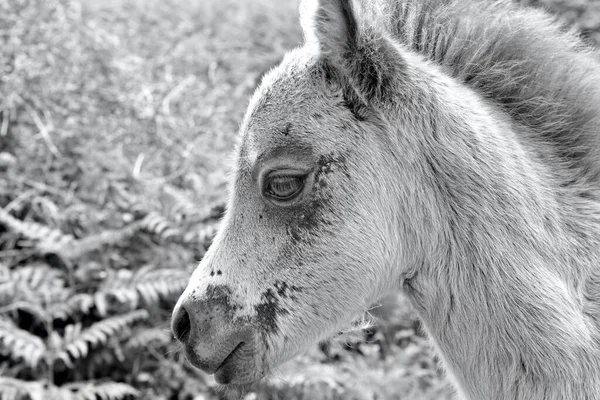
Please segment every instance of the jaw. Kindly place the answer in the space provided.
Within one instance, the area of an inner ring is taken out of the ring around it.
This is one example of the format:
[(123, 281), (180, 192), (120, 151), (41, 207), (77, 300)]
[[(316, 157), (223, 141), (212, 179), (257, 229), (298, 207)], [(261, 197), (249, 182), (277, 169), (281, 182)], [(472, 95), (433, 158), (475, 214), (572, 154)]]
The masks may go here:
[(184, 352), (188, 360), (192, 365), (208, 374), (214, 375), (215, 381), (221, 386), (226, 387), (249, 386), (253, 385), (258, 382), (266, 376), (269, 370), (269, 366), (263, 353), (254, 343), (248, 342), (242, 342), (224, 353), (223, 360), (220, 364), (208, 369), (205, 362), (200, 355), (201, 351), (193, 346), (184, 346)]
[[(216, 388), (230, 398), (243, 398), (243, 395), (251, 391), (255, 391), (270, 385), (271, 381), (277, 382), (286, 376), (286, 372), (297, 369), (297, 365), (293, 361), (294, 357), (309, 351), (311, 347), (316, 348), (316, 344), (323, 340), (331, 341), (339, 343), (345, 343), (349, 340), (363, 340), (361, 333), (363, 329), (372, 326), (373, 322), (372, 317), (367, 318), (362, 311), (358, 317), (347, 324), (345, 328), (336, 330), (336, 333), (329, 334), (317, 340), (313, 340), (307, 341), (298, 347), (291, 346), (289, 339), (277, 344), (270, 342), (272, 352), (271, 354), (276, 358), (268, 363), (265, 362), (262, 369), (250, 366), (246, 367), (252, 370), (252, 374), (229, 374), (223, 370), (219, 369), (215, 374), (215, 379), (218, 384)], [(241, 365), (237, 365), (235, 370), (239, 371)]]

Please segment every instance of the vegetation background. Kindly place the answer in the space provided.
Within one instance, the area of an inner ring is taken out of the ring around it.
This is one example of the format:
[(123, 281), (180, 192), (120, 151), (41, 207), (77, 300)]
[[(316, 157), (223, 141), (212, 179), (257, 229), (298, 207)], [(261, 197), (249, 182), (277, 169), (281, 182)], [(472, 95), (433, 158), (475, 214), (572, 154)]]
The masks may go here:
[[(363, 339), (343, 345), (325, 342), (280, 369), (276, 377), (245, 393), (220, 392), (212, 378), (188, 365), (168, 331), (169, 312), (187, 282), (190, 271), (206, 251), (222, 211), (229, 157), (246, 102), (263, 73), (278, 63), (285, 51), (302, 43), (295, 1), (261, 0), (248, 1), (228, 0), (0, 0), (0, 399), (112, 399), (141, 398), (173, 400), (233, 398), (260, 399), (448, 399), (453, 395), (414, 313), (404, 299), (389, 299), (371, 313), (381, 317), (381, 325), (359, 335)], [(600, 44), (600, 2), (596, 0), (521, 0), (538, 7), (546, 7), (580, 30), (591, 43)]]

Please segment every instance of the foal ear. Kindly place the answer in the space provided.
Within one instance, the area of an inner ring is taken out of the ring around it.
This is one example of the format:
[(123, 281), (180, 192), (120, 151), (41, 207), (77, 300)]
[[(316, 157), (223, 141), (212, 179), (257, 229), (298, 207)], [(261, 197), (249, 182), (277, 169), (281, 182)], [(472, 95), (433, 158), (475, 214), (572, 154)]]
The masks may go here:
[(301, 22), (305, 35), (307, 41), (318, 42), (322, 55), (333, 58), (338, 57), (345, 53), (355, 46), (358, 35), (358, 23), (354, 10), (354, 6), (352, 0), (303, 0), (301, 3)]
[(401, 56), (383, 30), (377, 26), (378, 22), (371, 15), (369, 19), (362, 15), (359, 2), (354, 0), (302, 0), (300, 14), (306, 42), (318, 44), (321, 58), (326, 62), (344, 74), (360, 97), (367, 102), (387, 100), (389, 95), (395, 91), (396, 80), (402, 75), (403, 63)]

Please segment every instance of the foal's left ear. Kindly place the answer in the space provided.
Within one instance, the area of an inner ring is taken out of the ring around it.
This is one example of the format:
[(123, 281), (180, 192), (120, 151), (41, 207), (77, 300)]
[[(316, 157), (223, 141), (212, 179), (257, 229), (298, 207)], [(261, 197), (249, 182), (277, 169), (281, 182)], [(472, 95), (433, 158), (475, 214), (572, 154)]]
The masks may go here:
[[(404, 65), (403, 60), (384, 30), (377, 26), (378, 22), (371, 12), (369, 16), (362, 12), (360, 1), (352, 0), (303, 0), (300, 9), (300, 16), (306, 42), (318, 44), (322, 58), (345, 75), (359, 96), (368, 103), (375, 101), (384, 101), (389, 100), (389, 96), (395, 92), (399, 79), (403, 75)], [(381, 16), (382, 22), (385, 16)]]

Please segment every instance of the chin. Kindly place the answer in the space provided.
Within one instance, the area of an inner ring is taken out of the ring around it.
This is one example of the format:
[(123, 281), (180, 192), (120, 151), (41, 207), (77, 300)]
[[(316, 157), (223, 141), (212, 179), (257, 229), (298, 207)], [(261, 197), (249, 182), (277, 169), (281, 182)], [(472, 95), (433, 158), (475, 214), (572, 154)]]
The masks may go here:
[(263, 357), (258, 357), (259, 353), (253, 351), (252, 346), (238, 346), (216, 367), (208, 369), (205, 362), (198, 354), (193, 347), (185, 346), (185, 356), (192, 365), (208, 374), (212, 374), (219, 387), (223, 389), (249, 388), (257, 384), (267, 375), (268, 369), (266, 362)]

